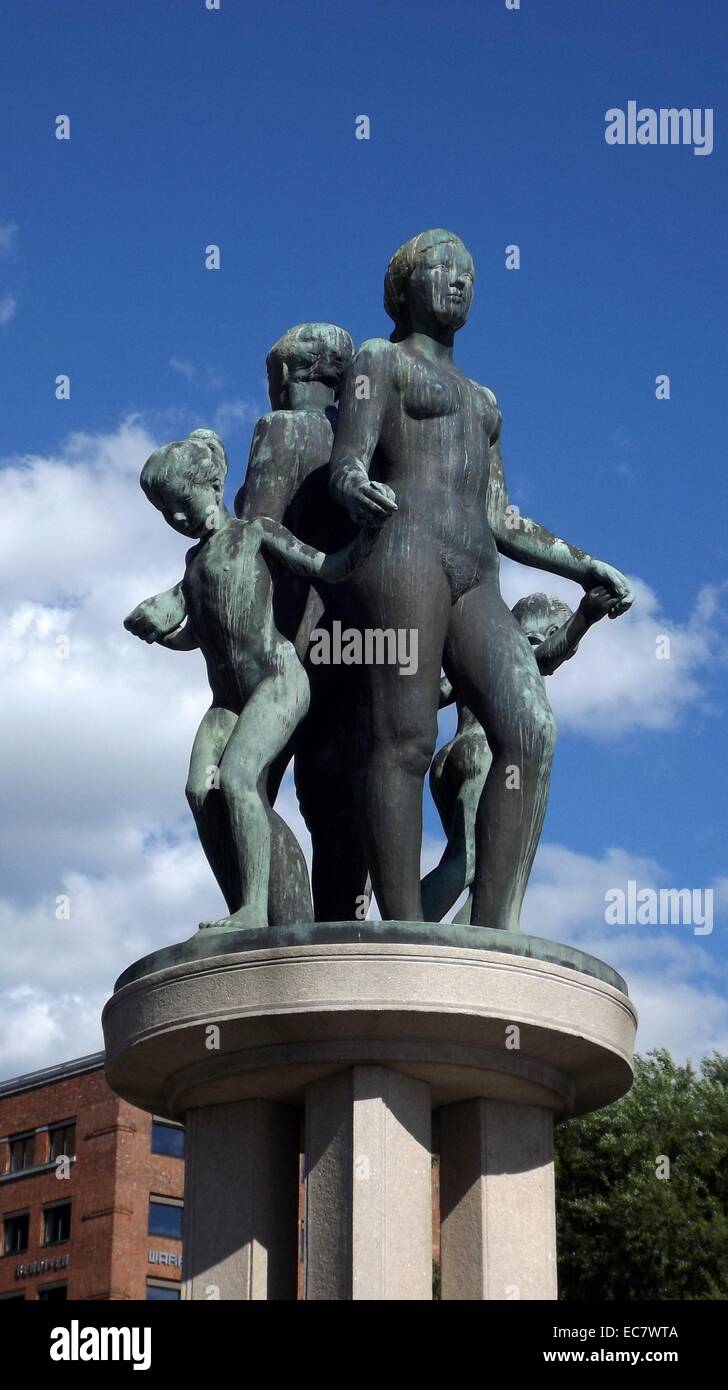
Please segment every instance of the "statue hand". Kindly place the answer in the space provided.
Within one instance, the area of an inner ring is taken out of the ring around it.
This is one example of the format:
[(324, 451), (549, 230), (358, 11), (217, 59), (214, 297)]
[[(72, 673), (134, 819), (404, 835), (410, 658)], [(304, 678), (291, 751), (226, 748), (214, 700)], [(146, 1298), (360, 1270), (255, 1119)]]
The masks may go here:
[[(154, 600), (140, 602), (124, 620), (124, 628), (141, 640), (151, 643), (158, 641), (166, 635), (169, 625), (160, 625), (156, 617), (152, 605)], [(174, 626), (178, 626), (177, 620)]]
[(609, 611), (608, 616), (614, 618), (627, 611), (635, 600), (635, 593), (627, 578), (618, 570), (605, 562), (590, 559), (584, 576), (581, 581), (585, 590), (604, 587), (616, 601)]
[(592, 625), (611, 612), (620, 601), (618, 597), (604, 585), (599, 585), (587, 591), (579, 604), (579, 610), (587, 624)]
[(388, 516), (396, 512), (397, 506), (394, 491), (385, 484), (371, 480), (363, 470), (358, 470), (347, 475), (340, 488), (339, 499), (348, 510), (352, 518), (360, 526), (380, 526)]

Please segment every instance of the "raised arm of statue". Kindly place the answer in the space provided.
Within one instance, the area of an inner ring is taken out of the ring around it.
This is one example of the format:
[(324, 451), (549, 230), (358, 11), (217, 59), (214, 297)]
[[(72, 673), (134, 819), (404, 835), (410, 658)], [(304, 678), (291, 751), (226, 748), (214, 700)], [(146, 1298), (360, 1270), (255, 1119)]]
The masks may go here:
[(604, 586), (597, 586), (585, 594), (578, 608), (557, 631), (548, 636), (535, 649), (536, 662), (542, 675), (551, 675), (576, 652), (579, 642), (589, 628), (605, 616), (609, 615), (620, 600)]
[(618, 600), (608, 615), (613, 618), (626, 611), (634, 601), (634, 591), (627, 578), (618, 570), (605, 562), (599, 561), (580, 549), (557, 537), (536, 521), (522, 515), (509, 506), (504, 473), (500, 434), (490, 448), (487, 505), (488, 520), (500, 553), (525, 565), (542, 569), (576, 581), (587, 590), (601, 584)]

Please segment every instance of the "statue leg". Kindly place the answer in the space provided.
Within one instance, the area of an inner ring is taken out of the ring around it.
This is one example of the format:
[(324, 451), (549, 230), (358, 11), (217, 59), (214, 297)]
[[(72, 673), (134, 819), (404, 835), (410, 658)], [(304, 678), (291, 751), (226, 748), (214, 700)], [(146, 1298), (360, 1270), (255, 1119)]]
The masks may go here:
[(407, 568), (399, 572), (380, 572), (381, 603), (367, 612), (365, 621), (375, 627), (418, 632), (418, 663), (416, 672), (401, 675), (396, 665), (373, 665), (366, 668), (369, 702), (369, 733), (364, 805), (370, 874), (382, 919), (422, 921), (420, 880), (423, 786), (436, 743), (440, 677), (443, 645), (451, 603), (449, 587), (438, 559), (413, 545)]
[(240, 872), (240, 900), (229, 916), (209, 925), (217, 927), (267, 926), (269, 885), (271, 865), (271, 827), (267, 802), (260, 789), (268, 767), (283, 748), (306, 710), (308, 702), (308, 680), (296, 656), (288, 660), (282, 654), (279, 672), (263, 680), (244, 706), (223, 755), (220, 770), (220, 787), (228, 814), (230, 831)]
[(447, 839), (447, 845), (437, 866), (422, 880), (422, 902), (425, 921), (440, 921), (455, 904), (463, 891), (473, 883), (475, 864), (475, 827), (477, 810), (491, 760), (491, 754), (484, 733), (471, 729), (456, 735), (437, 755), (430, 773), (430, 787)]
[(356, 703), (361, 697), (360, 685), (361, 673), (352, 669), (339, 670), (301, 727), (295, 758), (295, 783), (301, 811), (312, 838), (312, 886), (316, 921), (350, 920), (362, 914), (362, 900), (366, 893), (368, 875), (367, 852), (362, 823), (364, 762), (360, 711)]
[(494, 758), (479, 803), (476, 821), (476, 863), (472, 911), (474, 924), (510, 930), (519, 929), (521, 906), (545, 816), (556, 729), (544, 687), (530, 645), (494, 585), (482, 585), (463, 596), (453, 608), (445, 658), (447, 673), (484, 728)]
[(238, 904), (240, 895), (240, 878), (229, 828), (227, 813), (219, 787), (219, 769), (223, 754), (237, 721), (237, 714), (230, 709), (214, 706), (204, 714), (193, 744), (186, 788), (186, 794), (204, 852), (230, 911)]
[(271, 862), (268, 897), (268, 918), (270, 926), (287, 925), (296, 922), (310, 922), (314, 921), (309, 874), (303, 852), (292, 830), (275, 810), (268, 808), (268, 814), (271, 831)]

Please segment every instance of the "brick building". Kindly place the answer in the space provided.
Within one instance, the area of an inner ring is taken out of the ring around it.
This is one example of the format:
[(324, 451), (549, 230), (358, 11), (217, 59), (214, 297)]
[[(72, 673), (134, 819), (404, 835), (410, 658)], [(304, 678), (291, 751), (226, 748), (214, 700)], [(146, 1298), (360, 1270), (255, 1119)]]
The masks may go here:
[(155, 1119), (118, 1098), (105, 1083), (102, 1052), (0, 1083), (0, 1300), (21, 1299), (121, 1300), (178, 1299), (180, 1294), (184, 1132), (181, 1127)]

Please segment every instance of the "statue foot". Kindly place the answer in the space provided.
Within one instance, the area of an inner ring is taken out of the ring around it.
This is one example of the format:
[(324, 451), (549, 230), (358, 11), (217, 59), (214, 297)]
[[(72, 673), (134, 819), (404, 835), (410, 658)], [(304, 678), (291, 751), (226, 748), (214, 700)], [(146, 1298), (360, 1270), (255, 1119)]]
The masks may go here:
[(237, 930), (255, 928), (260, 929), (268, 926), (267, 915), (261, 914), (258, 910), (245, 905), (236, 912), (213, 921), (199, 922), (199, 929), (218, 929)]

